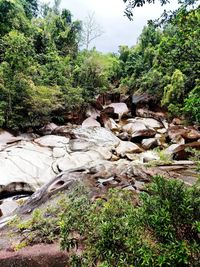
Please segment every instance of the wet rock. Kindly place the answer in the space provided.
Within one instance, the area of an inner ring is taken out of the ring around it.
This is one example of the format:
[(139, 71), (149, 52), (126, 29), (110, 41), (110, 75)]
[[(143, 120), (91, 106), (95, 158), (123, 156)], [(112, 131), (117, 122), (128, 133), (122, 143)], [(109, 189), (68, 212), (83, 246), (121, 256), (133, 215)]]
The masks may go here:
[(116, 149), (117, 156), (118, 155), (124, 156), (127, 153), (138, 153), (142, 152), (142, 149), (137, 145), (131, 142), (127, 141), (121, 141), (119, 145)]
[(155, 138), (149, 138), (147, 139), (143, 139), (142, 142), (142, 147), (146, 150), (154, 147), (157, 146), (157, 139)]

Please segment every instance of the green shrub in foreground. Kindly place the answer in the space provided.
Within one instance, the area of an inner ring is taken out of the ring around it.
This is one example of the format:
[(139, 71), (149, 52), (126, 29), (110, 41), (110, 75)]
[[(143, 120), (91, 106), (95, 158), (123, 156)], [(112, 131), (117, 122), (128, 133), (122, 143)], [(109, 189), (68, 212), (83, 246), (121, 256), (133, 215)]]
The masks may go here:
[(61, 248), (69, 250), (71, 257), (71, 266), (103, 266), (101, 267), (113, 266), (199, 266), (200, 262), (200, 240), (198, 235), (200, 231), (200, 190), (195, 187), (188, 188), (181, 182), (173, 180), (166, 180), (161, 177), (155, 177), (153, 182), (148, 189), (149, 193), (145, 193), (141, 195), (141, 203), (140, 207), (134, 207), (131, 193), (126, 191), (112, 190), (108, 192), (107, 201), (100, 199), (95, 202), (91, 201), (87, 194), (80, 196), (75, 194), (70, 197), (68, 208), (62, 216), (60, 224), (61, 232)]

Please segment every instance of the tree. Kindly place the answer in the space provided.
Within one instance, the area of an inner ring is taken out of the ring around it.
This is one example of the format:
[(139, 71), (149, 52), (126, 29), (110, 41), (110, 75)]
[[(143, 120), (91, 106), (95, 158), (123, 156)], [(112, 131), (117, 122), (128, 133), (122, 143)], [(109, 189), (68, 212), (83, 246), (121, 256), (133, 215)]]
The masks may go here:
[(93, 11), (92, 13), (88, 13), (88, 14), (84, 22), (83, 21), (82, 38), (82, 42), (85, 47), (86, 51), (87, 49), (88, 51), (90, 43), (99, 37), (103, 34), (103, 31), (100, 25), (96, 22), (95, 18), (95, 14)]
[[(155, 3), (156, 2), (160, 2), (161, 5), (164, 5), (169, 3), (173, 1), (171, 0), (156, 0), (158, 1), (152, 0), (123, 0), (124, 4), (125, 2), (126, 4), (125, 14), (131, 21), (133, 17), (133, 9), (137, 7), (141, 7), (147, 4)], [(199, 0), (177, 0), (177, 3), (180, 4), (185, 7), (194, 5), (194, 4), (199, 2)], [(165, 21), (168, 17), (168, 13), (164, 12), (162, 16), (160, 16), (166, 18), (164, 19)], [(176, 12), (172, 13), (170, 11), (170, 17), (174, 17), (174, 14), (176, 14)]]

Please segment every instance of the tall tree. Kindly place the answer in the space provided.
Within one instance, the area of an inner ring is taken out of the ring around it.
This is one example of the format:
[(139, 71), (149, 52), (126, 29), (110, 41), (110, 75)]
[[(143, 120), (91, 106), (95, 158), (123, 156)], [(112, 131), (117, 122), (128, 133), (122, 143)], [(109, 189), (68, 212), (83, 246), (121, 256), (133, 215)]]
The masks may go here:
[(84, 22), (83, 21), (82, 38), (82, 42), (85, 47), (86, 50), (90, 49), (89, 48), (89, 46), (92, 42), (93, 41), (99, 37), (103, 34), (103, 31), (100, 25), (96, 22), (95, 18), (95, 14), (93, 11), (92, 13), (88, 13), (88, 14)]

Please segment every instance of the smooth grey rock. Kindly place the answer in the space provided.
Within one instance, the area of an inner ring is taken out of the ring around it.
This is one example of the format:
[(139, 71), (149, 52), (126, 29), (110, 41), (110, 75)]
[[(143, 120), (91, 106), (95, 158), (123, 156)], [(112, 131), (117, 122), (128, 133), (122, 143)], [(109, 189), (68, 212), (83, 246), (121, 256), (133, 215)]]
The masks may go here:
[(69, 142), (69, 138), (62, 136), (50, 135), (46, 135), (48, 136), (44, 136), (34, 140), (34, 142), (41, 146), (48, 147), (65, 147)]
[(82, 124), (82, 127), (100, 127), (101, 126), (99, 122), (95, 119), (92, 117), (88, 117), (90, 118), (85, 119)]

